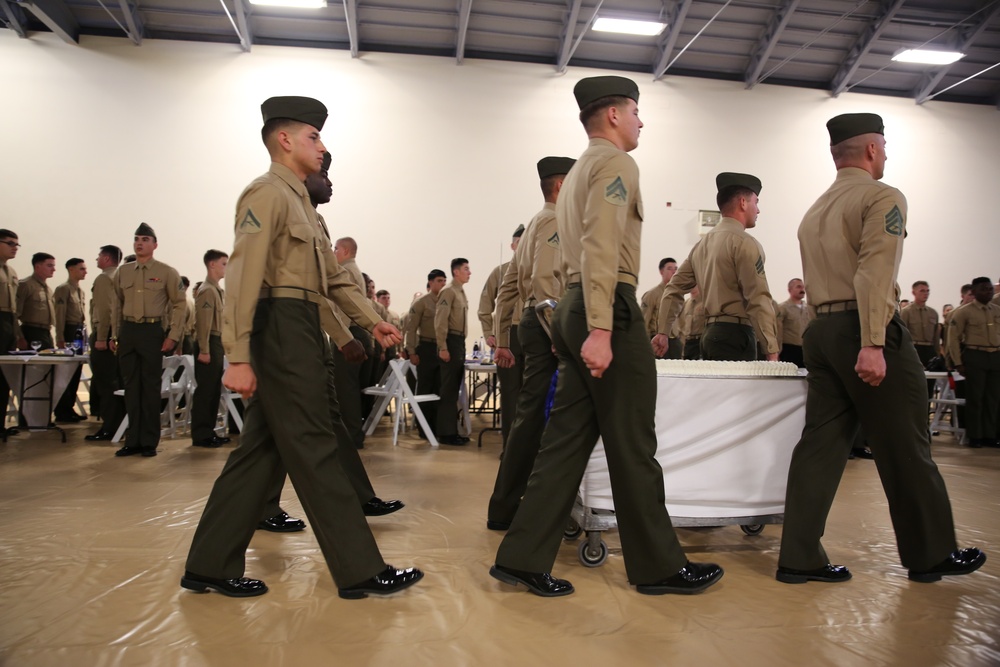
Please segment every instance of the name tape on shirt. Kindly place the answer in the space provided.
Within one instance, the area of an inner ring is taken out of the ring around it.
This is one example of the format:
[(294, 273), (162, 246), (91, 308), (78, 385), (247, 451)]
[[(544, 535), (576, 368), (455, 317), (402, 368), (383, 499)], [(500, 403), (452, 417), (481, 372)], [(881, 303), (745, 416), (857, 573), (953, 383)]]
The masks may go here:
[(620, 176), (618, 176), (613, 182), (606, 186), (604, 199), (609, 203), (618, 206), (624, 206), (627, 202), (627, 190)]
[(239, 231), (243, 233), (252, 234), (262, 232), (262, 225), (252, 212), (252, 209), (249, 209), (239, 225)]
[(884, 229), (887, 234), (898, 237), (903, 235), (904, 227), (904, 220), (898, 205), (885, 215), (884, 224)]

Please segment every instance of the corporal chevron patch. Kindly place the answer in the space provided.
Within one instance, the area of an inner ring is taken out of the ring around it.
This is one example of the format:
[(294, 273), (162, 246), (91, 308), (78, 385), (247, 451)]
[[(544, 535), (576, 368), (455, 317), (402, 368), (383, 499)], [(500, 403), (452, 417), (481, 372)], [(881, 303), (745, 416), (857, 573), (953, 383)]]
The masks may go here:
[(238, 227), (240, 232), (250, 234), (259, 233), (262, 229), (261, 223), (259, 221), (255, 216), (251, 208), (249, 209)]
[(903, 235), (904, 231), (904, 219), (898, 206), (894, 206), (892, 210), (885, 215), (884, 224), (884, 229), (887, 234), (898, 237)]
[(758, 275), (764, 275), (765, 271), (764, 270), (764, 263), (762, 257), (759, 256), (755, 264), (755, 268)]
[(558, 248), (560, 244), (558, 232), (554, 232), (553, 235), (546, 240), (547, 245), (554, 248)]
[(619, 175), (613, 182), (606, 186), (604, 198), (607, 202), (617, 206), (624, 206), (627, 202), (628, 191)]

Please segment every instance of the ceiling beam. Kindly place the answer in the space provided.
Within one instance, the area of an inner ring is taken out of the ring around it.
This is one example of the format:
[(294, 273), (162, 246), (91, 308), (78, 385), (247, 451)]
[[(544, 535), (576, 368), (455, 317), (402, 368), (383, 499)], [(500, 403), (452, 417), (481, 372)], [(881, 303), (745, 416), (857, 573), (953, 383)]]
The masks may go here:
[(127, 34), (136, 46), (141, 45), (143, 37), (143, 25), (135, 6), (129, 4), (128, 0), (119, 0), (119, 4), (127, 25)]
[(350, 51), (353, 58), (359, 58), (359, 41), (357, 11), (357, 4), (356, 0), (343, 0), (350, 45)]
[(71, 44), (79, 44), (80, 27), (74, 16), (62, 0), (18, 0), (20, 5), (27, 9), (47, 27), (64, 41)]
[(468, 28), (471, 14), (472, 0), (459, 0), (459, 22), (457, 39), (456, 44), (456, 60), (457, 64), (462, 64), (464, 58)]
[[(972, 44), (982, 33), (990, 21), (1000, 13), (1000, 3), (995, 3), (990, 11), (984, 13), (977, 22), (959, 30), (955, 43), (956, 50), (964, 54)], [(934, 90), (954, 65), (936, 67), (932, 75), (929, 70), (923, 74), (919, 83), (914, 92), (915, 103), (919, 105), (927, 101)]]
[(4, 22), (9, 28), (15, 31), (20, 38), (27, 38), (26, 18), (22, 10), (18, 6), (11, 3), (6, 0), (0, 0), (0, 6), (3, 10)]
[(902, 6), (905, 0), (881, 0), (878, 14), (875, 19), (864, 29), (840, 66), (832, 81), (831, 88), (831, 93), (835, 98), (848, 87), (851, 79), (859, 67), (862, 60)]
[(561, 73), (565, 71), (569, 61), (579, 15), (583, 0), (573, 0), (563, 31), (562, 41), (557, 60), (557, 71)]
[(653, 70), (654, 81), (660, 79), (665, 73), (671, 61), (670, 59), (680, 34), (681, 28), (693, 0), (681, 0), (673, 5), (667, 20), (668, 24), (667, 33), (661, 40), (662, 46), (658, 60)]
[(782, 33), (801, 0), (784, 0), (781, 6), (776, 9), (750, 56), (750, 60), (744, 78), (745, 85), (748, 90), (760, 82), (763, 70)]
[(248, 18), (248, 12), (243, 0), (234, 0), (235, 11), (241, 47), (244, 52), (250, 52), (253, 42), (253, 36)]

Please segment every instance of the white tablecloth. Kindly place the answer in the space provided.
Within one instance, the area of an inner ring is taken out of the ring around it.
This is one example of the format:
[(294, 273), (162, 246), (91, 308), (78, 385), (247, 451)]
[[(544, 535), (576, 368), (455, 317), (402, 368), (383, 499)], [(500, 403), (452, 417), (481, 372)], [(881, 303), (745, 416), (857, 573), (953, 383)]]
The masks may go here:
[[(89, 356), (62, 357), (39, 355), (0, 355), (0, 365), (14, 396), (24, 402), (19, 405), (29, 427), (43, 429), (48, 427), (53, 407), (62, 395), (78, 366), (89, 361)], [(22, 397), (21, 385), (22, 381), (22, 371), (24, 371), (25, 390)]]
[[(657, 375), (658, 394), (655, 423), (658, 442), (657, 459), (663, 468), (667, 507), (672, 517), (711, 518), (758, 516), (783, 513), (787, 474), (792, 450), (799, 440), (804, 423), (806, 384), (804, 377), (716, 378)], [(581, 484), (581, 497), (586, 508), (614, 509), (603, 443), (598, 441)]]

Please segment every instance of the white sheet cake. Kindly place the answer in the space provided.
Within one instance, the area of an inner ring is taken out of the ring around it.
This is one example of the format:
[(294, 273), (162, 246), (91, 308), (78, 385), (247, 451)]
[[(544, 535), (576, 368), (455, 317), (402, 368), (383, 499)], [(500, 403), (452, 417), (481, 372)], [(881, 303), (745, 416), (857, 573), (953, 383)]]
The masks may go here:
[(787, 362), (747, 361), (716, 361), (694, 360), (656, 360), (656, 372), (661, 375), (687, 376), (724, 377), (752, 377), (795, 376), (799, 375), (799, 369), (795, 364)]

